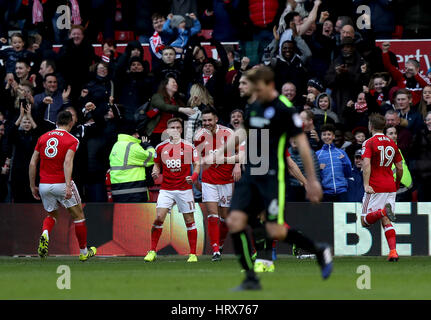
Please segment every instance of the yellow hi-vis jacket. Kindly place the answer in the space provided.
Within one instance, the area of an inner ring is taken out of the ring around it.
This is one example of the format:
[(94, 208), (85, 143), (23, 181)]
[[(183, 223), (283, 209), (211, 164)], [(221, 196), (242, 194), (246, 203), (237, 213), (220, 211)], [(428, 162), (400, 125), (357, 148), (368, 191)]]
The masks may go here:
[(141, 145), (141, 140), (126, 134), (119, 134), (117, 142), (114, 145), (109, 156), (110, 164), (110, 173), (112, 194), (115, 202), (137, 202), (146, 201), (147, 197), (147, 189), (145, 168), (154, 164), (155, 148), (149, 145), (145, 150)]

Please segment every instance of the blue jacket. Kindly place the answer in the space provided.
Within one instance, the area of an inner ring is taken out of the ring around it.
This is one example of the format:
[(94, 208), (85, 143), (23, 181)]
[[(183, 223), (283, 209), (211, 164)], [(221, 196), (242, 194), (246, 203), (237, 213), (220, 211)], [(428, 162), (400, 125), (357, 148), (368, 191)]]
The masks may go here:
[(352, 171), (352, 175), (348, 180), (348, 188), (347, 201), (350, 202), (362, 202), (363, 196), (364, 196), (363, 175), (361, 170), (360, 170), (356, 167), (354, 167)]
[(171, 44), (170, 42), (170, 46), (180, 48), (185, 48), (190, 37), (194, 36), (195, 35), (201, 31), (201, 25), (198, 19), (195, 19), (194, 22), (193, 26), (189, 29), (177, 29), (179, 28), (172, 29), (170, 25), (171, 21), (170, 19), (167, 19), (163, 27), (163, 32), (171, 36), (176, 36), (176, 38)]
[(324, 166), (321, 170), (321, 175), (323, 192), (330, 195), (339, 194), (347, 191), (348, 184), (347, 179), (352, 175), (352, 166), (348, 156), (344, 151), (335, 147), (334, 144), (329, 145), (325, 143), (322, 148), (316, 152), (317, 157), (322, 168), (322, 163)]

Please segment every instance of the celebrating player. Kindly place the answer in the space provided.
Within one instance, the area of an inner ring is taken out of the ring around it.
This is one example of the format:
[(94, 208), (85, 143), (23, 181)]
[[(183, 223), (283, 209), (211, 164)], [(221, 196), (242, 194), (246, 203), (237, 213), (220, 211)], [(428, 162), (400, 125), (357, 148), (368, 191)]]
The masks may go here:
[[(268, 67), (259, 67), (246, 73), (247, 79), (252, 83), (260, 104), (251, 106), (246, 110), (245, 125), (257, 134), (257, 144), (250, 140), (247, 144), (249, 153), (252, 148), (258, 148), (257, 154), (268, 153), (261, 158), (269, 160), (267, 171), (261, 172), (263, 163), (252, 164), (247, 162), (245, 171), (239, 182), (236, 183), (229, 214), (228, 223), (234, 245), (235, 251), (239, 256), (241, 265), (246, 271), (246, 278), (236, 290), (256, 290), (261, 289), (260, 283), (255, 274), (250, 256), (250, 245), (246, 231), (247, 222), (265, 209), (266, 228), (271, 238), (287, 242), (316, 255), (323, 279), (329, 278), (332, 271), (332, 256), (328, 245), (318, 245), (300, 232), (290, 227), (284, 223), (286, 188), (285, 180), (286, 170), (286, 159), (285, 154), (289, 137), (294, 137), (305, 168), (307, 179), (306, 189), (309, 200), (316, 203), (321, 199), (322, 191), (315, 174), (309, 146), (306, 136), (302, 131), (302, 124), (299, 115), (295, 113), (291, 103), (284, 96), (280, 96), (275, 89), (274, 74)], [(245, 132), (238, 130), (234, 133), (241, 141), (245, 139)], [(229, 149), (235, 140), (230, 138), (225, 148)]]
[[(363, 161), (362, 168), (363, 172), (365, 193), (363, 199), (363, 207), (361, 217), (362, 226), (367, 227), (381, 220), (382, 228), (383, 226), (390, 251), (388, 261), (394, 262), (398, 261), (399, 257), (396, 250), (396, 234), (391, 222), (395, 220), (395, 206), (396, 192), (399, 188), (401, 179), (403, 174), (402, 161), (402, 157), (396, 144), (388, 137), (383, 134), (385, 123), (385, 118), (377, 114), (372, 114), (369, 118), (369, 122), (368, 127), (373, 136), (362, 144), (362, 157)], [(392, 163), (395, 163), (396, 171), (396, 181), (393, 180)]]
[[(39, 138), (31, 159), (29, 170), (30, 187), (34, 198), (38, 200), (41, 199), (45, 210), (49, 213), (43, 222), (43, 231), (39, 241), (38, 253), (41, 258), (46, 258), (48, 254), (49, 237), (58, 216), (58, 205), (59, 203), (65, 207), (71, 215), (74, 221), (75, 228), (75, 232), (79, 245), (80, 251), (79, 260), (85, 261), (96, 254), (96, 247), (87, 248), (87, 229), (84, 215), (81, 204), (81, 200), (76, 186), (72, 180), (73, 160), (76, 151), (79, 145), (78, 141), (74, 136), (69, 133), (74, 124), (72, 114), (68, 111), (61, 111), (57, 117), (57, 129), (48, 132), (44, 134)], [(35, 183), (36, 169), (40, 159), (40, 183), (38, 188)]]
[[(208, 232), (213, 252), (212, 262), (221, 260), (221, 251), (228, 232), (228, 228), (225, 221), (231, 201), (234, 181), (238, 181), (241, 176), (241, 168), (239, 162), (239, 156), (231, 155), (226, 153), (222, 156), (218, 157), (219, 161), (212, 163), (209, 168), (203, 171), (202, 176), (202, 201), (205, 203), (208, 215)], [(217, 124), (218, 118), (214, 109), (209, 107), (202, 111), (202, 123), (203, 127), (196, 132), (194, 139), (194, 144), (200, 152), (202, 156), (210, 155), (214, 155), (218, 152), (222, 152), (224, 145), (233, 132), (230, 128)]]
[[(183, 214), (184, 219), (187, 229), (187, 234), (190, 247), (190, 253), (187, 262), (197, 262), (196, 250), (197, 236), (197, 230), (195, 225), (194, 216), (195, 206), (192, 185), (198, 178), (200, 170), (199, 158), (198, 153), (194, 146), (181, 138), (182, 130), (182, 120), (178, 118), (170, 118), (167, 123), (167, 131), (169, 135), (169, 139), (165, 140), (156, 147), (155, 163), (152, 174), (153, 178), (157, 180), (162, 168), (163, 178), (157, 202), (156, 209), (157, 215), (151, 230), (151, 247), (144, 260), (148, 262), (154, 261), (157, 255), (156, 250), (163, 228), (163, 224), (166, 216), (176, 202), (179, 212)], [(193, 173), (190, 177), (191, 167), (193, 163)]]

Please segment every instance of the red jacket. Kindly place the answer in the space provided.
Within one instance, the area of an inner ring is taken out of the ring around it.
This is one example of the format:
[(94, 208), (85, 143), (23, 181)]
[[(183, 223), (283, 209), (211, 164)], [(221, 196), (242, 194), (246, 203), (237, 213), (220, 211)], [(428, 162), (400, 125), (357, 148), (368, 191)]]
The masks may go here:
[(249, 0), (249, 11), (250, 19), (254, 25), (258, 27), (265, 28), (274, 21), (275, 16), (276, 17), (279, 7), (279, 0)]

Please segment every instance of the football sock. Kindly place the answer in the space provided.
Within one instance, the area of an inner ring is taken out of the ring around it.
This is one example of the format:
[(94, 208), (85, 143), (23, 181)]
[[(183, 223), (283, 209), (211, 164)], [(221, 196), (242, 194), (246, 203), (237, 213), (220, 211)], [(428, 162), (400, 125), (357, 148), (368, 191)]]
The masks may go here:
[(187, 230), (187, 234), (190, 248), (190, 254), (196, 254), (197, 235), (197, 229), (194, 221), (191, 223), (186, 223)]
[(385, 216), (385, 209), (379, 209), (379, 210), (369, 213), (364, 217), (365, 221), (368, 225), (372, 225), (373, 224), (379, 220), (384, 216)]
[(43, 224), (43, 228), (42, 226), (43, 234), (47, 235), (49, 241), (49, 235), (54, 226), (56, 222), (55, 218), (52, 217), (52, 216), (48, 216), (44, 219)]
[(219, 225), (218, 223), (219, 219), (218, 215), (208, 215), (208, 232), (211, 246), (213, 250), (213, 252), (219, 252)]
[(219, 218), (219, 247), (223, 247), (224, 243), (229, 231), (228, 227), (224, 218)]
[(270, 238), (267, 235), (265, 242), (265, 246), (264, 257), (263, 259), (267, 260), (271, 260), (272, 262), (272, 255), (273, 243), (274, 241)]
[(266, 237), (265, 226), (261, 223), (260, 223), (254, 227), (252, 232), (254, 241), (254, 246), (256, 250), (257, 254), (257, 259), (264, 259), (265, 251), (265, 245)]
[(154, 221), (151, 231), (151, 246), (150, 250), (152, 251), (156, 251), (157, 246), (158, 242), (163, 230), (163, 222)]
[(247, 231), (239, 231), (241, 232), (233, 233), (231, 234), (233, 242), (234, 249), (236, 254), (243, 269), (247, 271), (253, 271), (253, 272), (250, 273), (254, 273), (253, 269), (253, 264), (250, 253), (250, 243), (249, 238), (246, 232)]
[(79, 245), (79, 246), (81, 253), (86, 254), (87, 244), (87, 228), (86, 224), (85, 219), (80, 220), (74, 221), (75, 228), (75, 232)]
[(395, 250), (396, 248), (396, 233), (392, 224), (389, 224), (384, 226), (385, 235), (387, 240), (388, 245), (390, 250)]
[(317, 250), (315, 243), (310, 239), (304, 235), (299, 231), (288, 227), (288, 233), (284, 241), (290, 244), (294, 244), (299, 248), (303, 249), (310, 253), (314, 254), (318, 251)]

